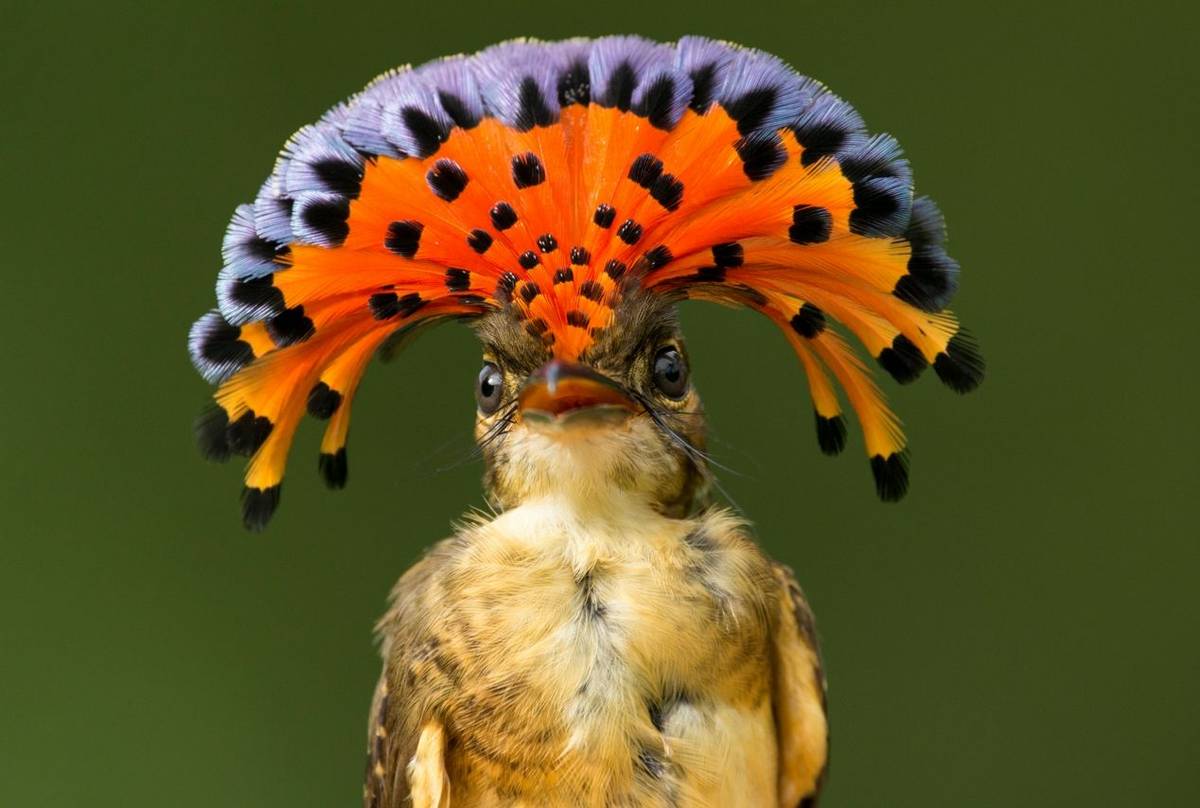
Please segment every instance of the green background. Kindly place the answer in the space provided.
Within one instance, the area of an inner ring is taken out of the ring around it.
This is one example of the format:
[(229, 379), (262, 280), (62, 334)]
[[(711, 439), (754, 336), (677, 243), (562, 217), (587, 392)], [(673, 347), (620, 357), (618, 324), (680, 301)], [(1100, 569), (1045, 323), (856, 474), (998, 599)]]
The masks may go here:
[(941, 201), (965, 278), (955, 307), (983, 344), (991, 373), (979, 392), (960, 399), (929, 377), (902, 390), (885, 383), (913, 441), (913, 491), (899, 507), (876, 503), (858, 438), (837, 461), (817, 453), (802, 373), (784, 340), (755, 315), (690, 304), (683, 312), (698, 381), (707, 400), (725, 485), (772, 554), (794, 566), (819, 616), (830, 672), (834, 752), (826, 806), (1197, 805), (1200, 742), (1198, 565), (1195, 304), (1197, 70), (1193, 12), (1148, 2), (1117, 13), (1098, 3), (955, 4), (764, 3), (329, 3), (154, 6), (6, 3), (0, 24), (3, 413), (0, 453), (0, 806), (324, 806), (357, 804), (367, 708), (378, 667), (370, 632), (393, 580), (479, 496), (479, 466), (468, 460), (477, 350), (465, 328), (432, 333), (394, 364), (372, 368), (356, 405), (350, 488), (327, 494), (315, 476), (317, 429), (300, 433), (281, 511), (265, 536), (244, 534), (237, 518), (238, 468), (205, 464), (193, 448), (189, 424), (209, 392), (186, 360), (185, 330), (211, 304), (221, 235), (235, 203), (250, 200), (286, 136), (389, 66), (482, 47), (501, 38), (636, 32), (663, 39), (702, 32), (770, 50), (826, 82), (907, 147), (921, 190)]

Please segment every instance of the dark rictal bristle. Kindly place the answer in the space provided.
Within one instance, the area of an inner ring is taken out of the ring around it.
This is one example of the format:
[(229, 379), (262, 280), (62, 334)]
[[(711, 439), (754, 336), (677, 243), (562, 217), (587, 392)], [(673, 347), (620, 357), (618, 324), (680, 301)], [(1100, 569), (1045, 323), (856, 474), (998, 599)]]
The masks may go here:
[(261, 532), (267, 525), (279, 504), (280, 499), (281, 485), (277, 485), (265, 488), (244, 487), (242, 495), (242, 509), (243, 523), (246, 528), (254, 532)]

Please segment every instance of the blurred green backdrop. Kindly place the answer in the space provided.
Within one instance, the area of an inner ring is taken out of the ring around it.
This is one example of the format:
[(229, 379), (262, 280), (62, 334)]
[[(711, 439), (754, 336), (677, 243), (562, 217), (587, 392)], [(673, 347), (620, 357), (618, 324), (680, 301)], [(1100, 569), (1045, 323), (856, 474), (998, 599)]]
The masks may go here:
[(467, 461), (477, 352), (466, 329), (443, 329), (368, 377), (356, 407), (352, 484), (343, 494), (324, 493), (315, 476), (316, 429), (301, 432), (281, 511), (265, 536), (244, 534), (237, 519), (238, 468), (203, 464), (191, 443), (190, 422), (208, 393), (184, 354), (186, 327), (211, 304), (221, 236), (234, 204), (251, 199), (286, 136), (384, 69), (514, 37), (636, 32), (663, 39), (699, 32), (762, 47), (824, 80), (907, 147), (921, 189), (941, 201), (965, 275), (956, 308), (983, 343), (991, 375), (978, 393), (960, 400), (929, 377), (903, 391), (887, 386), (912, 438), (914, 489), (899, 507), (876, 503), (858, 446), (834, 462), (816, 452), (802, 374), (784, 340), (755, 315), (690, 305), (683, 312), (720, 459), (740, 472), (723, 480), (771, 553), (795, 566), (819, 616), (828, 659), (835, 743), (827, 806), (1197, 805), (1200, 740), (1196, 490), (1195, 251), (1197, 82), (1194, 11), (1148, 1), (1118, 12), (1087, 2), (956, 5), (831, 3), (428, 3), (34, 4), (5, 1), (0, 35), (4, 371), (0, 538), (0, 806), (332, 806), (358, 801), (366, 709), (378, 667), (369, 632), (393, 580), (468, 505), (479, 503), (478, 466)]

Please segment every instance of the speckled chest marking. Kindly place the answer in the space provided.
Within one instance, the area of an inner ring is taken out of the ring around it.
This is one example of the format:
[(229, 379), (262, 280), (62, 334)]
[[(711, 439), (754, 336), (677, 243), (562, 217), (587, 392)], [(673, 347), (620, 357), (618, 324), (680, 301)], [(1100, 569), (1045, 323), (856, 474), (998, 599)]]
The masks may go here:
[[(440, 656), (455, 659), (457, 688), (448, 688), (441, 706), (452, 739), (447, 764), (458, 790), (454, 800), (479, 805), (525, 798), (533, 804), (752, 805), (751, 795), (774, 800), (775, 740), (769, 700), (768, 623), (763, 593), (770, 591), (770, 571), (764, 558), (721, 517), (692, 521), (666, 519), (643, 507), (620, 517), (583, 513), (561, 501), (545, 500), (524, 505), (473, 531), (440, 583), (445, 595), (460, 606), (439, 633)], [(733, 765), (748, 775), (729, 794), (720, 775)]]

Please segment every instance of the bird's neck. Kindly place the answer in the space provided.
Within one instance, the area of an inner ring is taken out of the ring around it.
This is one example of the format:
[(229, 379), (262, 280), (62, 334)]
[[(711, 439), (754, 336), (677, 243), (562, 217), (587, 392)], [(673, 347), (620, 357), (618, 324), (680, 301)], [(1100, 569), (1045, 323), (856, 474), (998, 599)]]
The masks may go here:
[(488, 501), (496, 511), (506, 511), (521, 507), (551, 508), (573, 518), (595, 521), (622, 520), (631, 515), (685, 518), (695, 514), (709, 504), (706, 476), (700, 468), (689, 466), (674, 474), (641, 477), (591, 473), (592, 469), (581, 465), (569, 472), (554, 474), (527, 473), (523, 475), (499, 474), (489, 470), (485, 478), (485, 487)]

